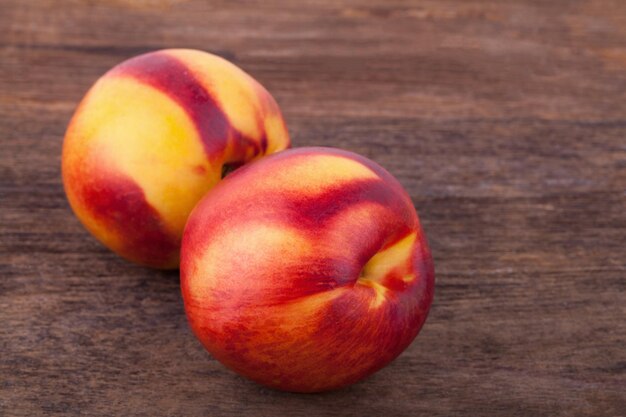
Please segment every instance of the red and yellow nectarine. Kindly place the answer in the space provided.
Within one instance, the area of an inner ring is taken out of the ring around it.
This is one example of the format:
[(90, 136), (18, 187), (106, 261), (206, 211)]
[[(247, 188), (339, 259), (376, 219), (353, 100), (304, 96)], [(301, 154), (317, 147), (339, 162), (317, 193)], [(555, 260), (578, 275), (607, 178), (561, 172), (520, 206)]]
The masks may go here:
[(205, 196), (192, 212), (184, 232), (181, 254), (181, 285), (187, 316), (194, 333), (213, 356), (233, 370), (259, 383), (288, 391), (313, 392), (337, 388), (356, 382), (388, 364), (408, 346), (418, 333), (425, 320), (433, 298), (434, 274), (430, 251), (410, 198), (395, 178), (374, 162), (350, 152), (327, 148), (302, 148), (281, 152), (237, 170)]
[(178, 267), (181, 235), (189, 213), (202, 196), (221, 180), (223, 171), (289, 147), (289, 137), (279, 109), (273, 98), (260, 84), (234, 65), (214, 55), (194, 50), (173, 49), (153, 52), (130, 59), (113, 68), (97, 81), (80, 104), (67, 130), (63, 148), (62, 167), (65, 190), (73, 210), (87, 229), (109, 248), (128, 259), (144, 265), (163, 268)]

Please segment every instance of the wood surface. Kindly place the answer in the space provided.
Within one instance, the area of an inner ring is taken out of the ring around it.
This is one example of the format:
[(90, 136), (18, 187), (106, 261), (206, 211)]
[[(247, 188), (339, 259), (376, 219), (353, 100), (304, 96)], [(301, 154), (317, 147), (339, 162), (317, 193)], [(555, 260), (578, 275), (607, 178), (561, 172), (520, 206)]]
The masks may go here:
[[(485, 0), (375, 1), (190, 1), (126, 0), (104, 1), (0, 0), (0, 416), (23, 416), (622, 416), (626, 415), (626, 4), (623, 0), (489, 1)], [(418, 338), (394, 363), (365, 381), (340, 391), (316, 395), (297, 395), (264, 388), (235, 375), (211, 358), (191, 334), (185, 319), (176, 272), (157, 272), (129, 264), (106, 250), (86, 232), (68, 208), (60, 178), (60, 155), (63, 133), (75, 106), (90, 85), (111, 66), (133, 55), (165, 47), (192, 47), (214, 52), (234, 61), (266, 86), (281, 105), (295, 146), (324, 145), (345, 148), (371, 157), (396, 175), (412, 196), (432, 246), (437, 273), (436, 295), (429, 319)]]

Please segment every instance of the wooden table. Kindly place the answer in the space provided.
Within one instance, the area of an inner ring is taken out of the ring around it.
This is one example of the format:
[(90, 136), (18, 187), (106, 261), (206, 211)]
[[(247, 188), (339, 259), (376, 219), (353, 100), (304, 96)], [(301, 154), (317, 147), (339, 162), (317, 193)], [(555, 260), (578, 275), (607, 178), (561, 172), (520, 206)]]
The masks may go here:
[[(240, 1), (126, 0), (96, 1), (0, 0), (0, 416), (80, 415), (85, 416), (453, 416), (625, 416), (626, 407), (626, 3), (620, 0), (486, 1), (265, 1), (260, 5)], [(212, 51), (232, 60), (259, 79), (281, 103), (295, 146), (322, 145), (341, 147), (364, 154), (388, 168), (409, 190), (430, 239), (437, 269), (436, 300), (420, 337), (391, 365), (365, 381), (341, 391), (317, 395), (299, 395), (269, 390), (236, 376), (210, 357), (191, 334), (184, 315), (176, 272), (157, 272), (129, 264), (106, 250), (83, 229), (68, 207), (60, 181), (60, 153), (64, 129), (79, 99), (100, 74), (127, 57), (163, 47), (190, 47)]]

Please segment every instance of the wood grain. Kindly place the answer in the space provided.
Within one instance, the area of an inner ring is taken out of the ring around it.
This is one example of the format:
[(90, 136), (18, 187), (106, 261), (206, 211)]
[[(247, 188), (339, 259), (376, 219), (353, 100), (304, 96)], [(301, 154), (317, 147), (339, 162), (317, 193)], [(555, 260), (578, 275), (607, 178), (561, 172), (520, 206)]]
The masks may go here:
[[(626, 3), (620, 0), (489, 1), (485, 0), (407, 1), (194, 1), (124, 0), (106, 1), (0, 0), (0, 416), (78, 415), (85, 416), (337, 416), (385, 415), (390, 416), (625, 416), (626, 403)], [(184, 317), (176, 273), (155, 272), (128, 264), (107, 251), (88, 235), (68, 209), (60, 179), (60, 152), (64, 129), (79, 99), (94, 80), (111, 66), (135, 54), (164, 47), (191, 47), (212, 51), (232, 60), (256, 77), (272, 92), (283, 109), (296, 146), (324, 145), (341, 147), (365, 154), (391, 170), (410, 192), (432, 244), (437, 270), (436, 299), (428, 321), (415, 343), (394, 363), (366, 381), (340, 391), (318, 395), (297, 395), (269, 390), (234, 375), (208, 356), (191, 334)]]

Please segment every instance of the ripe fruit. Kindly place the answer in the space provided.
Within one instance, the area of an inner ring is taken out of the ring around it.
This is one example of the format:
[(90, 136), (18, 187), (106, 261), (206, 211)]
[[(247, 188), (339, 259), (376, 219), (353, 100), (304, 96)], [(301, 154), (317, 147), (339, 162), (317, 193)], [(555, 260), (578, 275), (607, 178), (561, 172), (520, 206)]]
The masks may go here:
[(374, 162), (353, 153), (329, 148), (300, 148), (279, 153), (237, 170), (200, 201), (194, 210), (185, 229), (181, 253), (181, 285), (187, 316), (193, 331), (210, 353), (229, 368), (262, 384), (289, 391), (312, 392), (338, 388), (356, 382), (385, 366), (402, 352), (416, 336), (425, 320), (433, 297), (434, 274), (430, 251), (410, 198), (395, 178)]
[(123, 257), (141, 264), (163, 268), (178, 267), (181, 236), (189, 213), (204, 194), (220, 182), (224, 173), (246, 163), (289, 146), (289, 137), (278, 106), (269, 93), (257, 82), (237, 67), (221, 58), (201, 51), (173, 49), (153, 52), (130, 59), (113, 68), (97, 81), (80, 104), (67, 130), (63, 150), (62, 167), (65, 190), (74, 212), (89, 231), (108, 247)]

